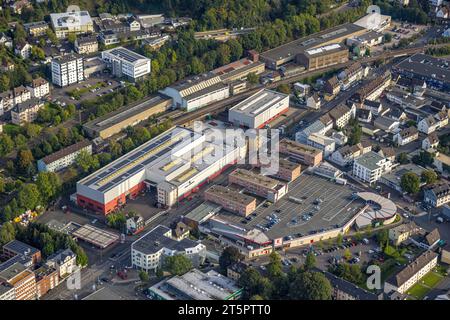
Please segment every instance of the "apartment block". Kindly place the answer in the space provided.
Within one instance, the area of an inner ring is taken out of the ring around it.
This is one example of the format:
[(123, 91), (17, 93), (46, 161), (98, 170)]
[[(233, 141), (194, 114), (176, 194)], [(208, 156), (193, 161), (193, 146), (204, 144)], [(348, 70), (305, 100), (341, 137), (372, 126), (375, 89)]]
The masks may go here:
[(84, 80), (84, 64), (83, 57), (74, 55), (66, 55), (59, 58), (53, 59), (51, 63), (52, 79), (52, 83), (58, 86), (63, 87), (67, 86), (71, 84), (80, 82)]

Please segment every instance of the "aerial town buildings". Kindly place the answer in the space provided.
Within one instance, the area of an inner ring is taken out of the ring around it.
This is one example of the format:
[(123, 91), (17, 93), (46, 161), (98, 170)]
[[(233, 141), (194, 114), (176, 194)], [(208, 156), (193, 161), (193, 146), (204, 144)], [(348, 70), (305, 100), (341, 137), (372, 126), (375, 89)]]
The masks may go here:
[(146, 75), (150, 74), (151, 70), (151, 60), (141, 55), (134, 52), (123, 47), (117, 47), (109, 50), (102, 51), (102, 59), (107, 63), (108, 67), (112, 70), (112, 74), (118, 77), (125, 77), (130, 80), (134, 82), (141, 79)]

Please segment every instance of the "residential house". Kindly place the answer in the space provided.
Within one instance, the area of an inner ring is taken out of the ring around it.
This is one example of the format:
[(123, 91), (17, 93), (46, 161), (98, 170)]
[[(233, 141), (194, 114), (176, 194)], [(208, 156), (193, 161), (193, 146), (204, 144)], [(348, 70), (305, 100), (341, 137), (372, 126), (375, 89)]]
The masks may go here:
[(338, 129), (341, 129), (347, 125), (351, 119), (355, 118), (356, 108), (356, 107), (353, 103), (350, 108), (344, 104), (341, 104), (337, 106), (330, 110), (329, 114), (331, 118), (332, 118), (334, 122), (334, 126)]
[(372, 114), (376, 116), (381, 115), (383, 110), (383, 106), (381, 102), (370, 100), (366, 99), (362, 104), (362, 107), (371, 111)]
[(46, 266), (56, 269), (56, 270), (61, 280), (65, 278), (77, 270), (76, 255), (71, 249), (62, 249), (47, 258), (46, 262)]
[(41, 98), (45, 96), (50, 93), (50, 89), (49, 82), (42, 78), (43, 77), (39, 77), (37, 78), (32, 80), (31, 86), (27, 86), (27, 90), (30, 92), (32, 97), (37, 98)]
[(34, 271), (36, 278), (36, 290), (37, 298), (40, 298), (59, 285), (59, 276), (58, 272), (55, 268), (49, 267), (44, 265)]
[(409, 288), (411, 288), (414, 284), (418, 283), (420, 279), (433, 269), (437, 264), (438, 254), (432, 251), (426, 251), (423, 253), (413, 261), (404, 267), (397, 273), (392, 276), (385, 281), (384, 292), (387, 294), (393, 291), (396, 291), (400, 293), (407, 293)]
[(0, 33), (0, 45), (2, 45), (9, 49), (12, 49), (13, 45), (13, 43), (12, 38), (6, 35), (5, 33), (1, 32)]
[(40, 21), (36, 22), (33, 22), (24, 24), (24, 27), (27, 33), (32, 37), (38, 37), (46, 35), (47, 31), (49, 27), (48, 23), (44, 21)]
[(82, 140), (65, 148), (59, 150), (43, 158), (38, 160), (37, 165), (39, 172), (56, 172), (61, 170), (75, 163), (76, 159), (80, 153), (85, 152), (88, 154), (92, 154), (92, 143), (87, 139)]
[(414, 141), (418, 139), (419, 135), (418, 131), (415, 127), (411, 126), (402, 130), (393, 136), (393, 140), (400, 146), (403, 146)]
[(44, 102), (36, 98), (31, 99), (26, 101), (18, 104), (11, 110), (11, 114), (12, 122), (13, 123), (20, 126), (24, 125), (26, 123), (30, 123), (34, 121), (37, 117), (38, 111), (44, 106)]
[(389, 160), (393, 163), (395, 161), (396, 153), (393, 147), (381, 147), (379, 151), (378, 152), (380, 155)]
[(372, 146), (368, 145), (365, 149), (362, 143), (358, 143), (358, 144), (351, 146), (348, 145), (341, 148), (335, 151), (331, 156), (330, 160), (337, 164), (341, 166), (345, 166), (353, 163), (354, 159), (370, 151), (371, 151)]
[(437, 130), (440, 126), (440, 121), (431, 115), (427, 117), (418, 122), (418, 129), (419, 131), (428, 135), (433, 132)]
[(334, 96), (338, 94), (340, 92), (341, 86), (337, 77), (338, 76), (333, 76), (326, 81), (324, 85), (324, 91), (328, 94), (332, 96)]
[(141, 231), (142, 231), (145, 226), (145, 222), (141, 215), (137, 215), (127, 218), (126, 223), (126, 228), (128, 233), (131, 234), (136, 234)]
[(85, 36), (77, 38), (74, 44), (75, 50), (78, 54), (87, 54), (94, 53), (98, 51), (98, 42), (96, 37), (94, 36)]
[[(381, 183), (386, 185), (390, 188), (402, 194), (404, 193), (401, 183), (401, 179), (403, 175), (409, 172), (414, 173), (418, 176), (420, 176), (425, 168), (419, 166), (412, 163), (401, 165), (396, 166), (391, 172), (383, 174), (379, 181)], [(424, 186), (427, 183), (420, 181), (420, 187)]]
[(359, 287), (358, 286), (331, 273), (326, 271), (320, 271), (323, 273), (330, 283), (332, 288), (332, 299), (335, 300), (383, 300), (383, 294), (376, 294), (368, 291)]
[(428, 151), (434, 152), (439, 144), (439, 139), (438, 135), (434, 132), (430, 134), (422, 141), (422, 149)]
[(401, 108), (397, 107), (392, 107), (394, 108), (391, 108), (389, 113), (388, 116), (395, 120), (400, 121), (398, 122), (402, 123), (407, 120), (407, 116), (405, 112)]
[(318, 94), (316, 93), (314, 93), (314, 94), (307, 98), (306, 103), (307, 107), (317, 110), (320, 109), (321, 105), (321, 100)]
[(28, 59), (31, 55), (31, 50), (32, 46), (28, 43), (24, 42), (26, 43), (17, 44), (14, 51), (16, 55), (24, 59)]
[(415, 223), (411, 221), (412, 222), (405, 223), (390, 229), (389, 230), (389, 239), (392, 241), (393, 245), (397, 246), (407, 240), (412, 236), (416, 234), (420, 231), (420, 227), (418, 227)]
[(418, 236), (414, 237), (411, 238), (411, 242), (418, 246), (419, 247), (426, 250), (433, 250), (439, 242), (441, 239), (441, 237), (439, 232), (440, 231), (436, 228), (431, 231), (432, 232), (427, 232), (423, 233)]
[(22, 86), (17, 87), (13, 89), (14, 99), (14, 105), (16, 105), (20, 103), (22, 103), (32, 98), (31, 93), (26, 87)]
[(450, 202), (450, 186), (445, 182), (441, 181), (423, 188), (424, 194), (424, 202), (434, 207), (439, 207), (449, 202)]

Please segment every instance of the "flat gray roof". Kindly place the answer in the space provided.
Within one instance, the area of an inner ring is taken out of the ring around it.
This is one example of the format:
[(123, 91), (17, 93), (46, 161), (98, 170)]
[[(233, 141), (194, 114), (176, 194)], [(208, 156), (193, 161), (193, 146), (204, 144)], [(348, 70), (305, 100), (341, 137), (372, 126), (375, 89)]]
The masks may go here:
[(365, 29), (352, 23), (346, 23), (308, 36), (306, 37), (295, 40), (288, 43), (262, 53), (261, 56), (267, 58), (274, 60), (280, 60), (285, 59), (292, 56), (293, 57), (299, 53), (304, 51), (310, 48), (318, 47), (323, 43), (331, 41), (333, 38), (337, 38), (345, 36), (349, 36), (354, 33), (361, 31)]
[(270, 90), (264, 89), (259, 91), (230, 109), (230, 111), (245, 114), (252, 117), (255, 117), (287, 97), (289, 95)]

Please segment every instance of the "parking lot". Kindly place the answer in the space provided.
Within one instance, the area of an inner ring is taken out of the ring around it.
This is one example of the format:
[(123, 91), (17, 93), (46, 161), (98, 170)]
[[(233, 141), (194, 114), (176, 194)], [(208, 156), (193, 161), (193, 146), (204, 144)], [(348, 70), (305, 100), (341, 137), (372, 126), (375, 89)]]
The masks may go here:
[(73, 84), (63, 88), (54, 87), (52, 93), (52, 100), (56, 100), (63, 104), (67, 104), (71, 103), (77, 105), (79, 101), (86, 100), (91, 100), (104, 95), (112, 92), (118, 89), (121, 85), (120, 80), (111, 78), (110, 74), (109, 73), (105, 74), (99, 74), (91, 77), (82, 82)]
[[(304, 172), (298, 179), (289, 185), (289, 193), (282, 198), (276, 203), (271, 205), (266, 202), (261, 204), (246, 220), (231, 213), (222, 211), (219, 215), (224, 219), (248, 229), (257, 228), (264, 230), (267, 236), (272, 239), (288, 236), (298, 236), (310, 234), (341, 226), (353, 217), (364, 204), (361, 200), (351, 197), (354, 191), (351, 186), (347, 186), (339, 185), (324, 178), (314, 175), (309, 172)], [(273, 216), (272, 221), (278, 221), (275, 223), (270, 223), (267, 216)], [(267, 227), (272, 224), (270, 228)]]

